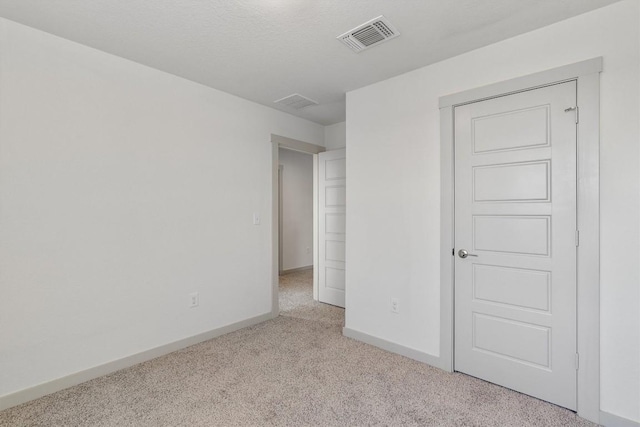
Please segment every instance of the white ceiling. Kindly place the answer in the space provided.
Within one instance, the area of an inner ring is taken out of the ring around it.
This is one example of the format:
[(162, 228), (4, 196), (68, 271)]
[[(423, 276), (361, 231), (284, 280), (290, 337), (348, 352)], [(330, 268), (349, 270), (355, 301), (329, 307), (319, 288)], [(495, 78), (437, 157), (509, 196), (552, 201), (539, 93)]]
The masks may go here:
[[(326, 125), (345, 120), (345, 92), (607, 5), (618, 0), (153, 0), (0, 0), (0, 16), (203, 84)], [(401, 33), (400, 37), (360, 53), (353, 52), (336, 40), (337, 36), (379, 15), (385, 15)], [(297, 111), (275, 106), (273, 101), (293, 93), (299, 93), (321, 103)]]

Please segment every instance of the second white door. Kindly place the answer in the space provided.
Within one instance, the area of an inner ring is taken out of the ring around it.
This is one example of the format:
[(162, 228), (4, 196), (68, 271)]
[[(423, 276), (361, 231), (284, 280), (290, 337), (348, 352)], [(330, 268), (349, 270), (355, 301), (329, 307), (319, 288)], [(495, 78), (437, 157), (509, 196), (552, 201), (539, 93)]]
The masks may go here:
[(576, 82), (569, 82), (466, 105), (455, 109), (455, 370), (469, 374), (574, 410), (577, 404), (576, 303), (576, 141)]
[(346, 149), (321, 152), (318, 156), (319, 165), (318, 172), (319, 229), (318, 236), (319, 259), (318, 264), (318, 293), (319, 301), (345, 308), (345, 246), (346, 234), (345, 225), (346, 203)]

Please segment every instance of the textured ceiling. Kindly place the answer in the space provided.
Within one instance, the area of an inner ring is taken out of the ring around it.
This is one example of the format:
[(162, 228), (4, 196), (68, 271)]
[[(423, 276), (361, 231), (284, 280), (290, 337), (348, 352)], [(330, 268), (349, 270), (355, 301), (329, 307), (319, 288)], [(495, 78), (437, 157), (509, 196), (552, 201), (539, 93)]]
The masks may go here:
[[(613, 3), (617, 0), (153, 0), (0, 0), (0, 16), (203, 84), (325, 125), (343, 121), (345, 117), (345, 92), (601, 7)], [(356, 55), (334, 38), (352, 28), (382, 14), (391, 21), (401, 33), (400, 37)], [(320, 105), (293, 111), (273, 105), (273, 101), (296, 92), (318, 101)]]

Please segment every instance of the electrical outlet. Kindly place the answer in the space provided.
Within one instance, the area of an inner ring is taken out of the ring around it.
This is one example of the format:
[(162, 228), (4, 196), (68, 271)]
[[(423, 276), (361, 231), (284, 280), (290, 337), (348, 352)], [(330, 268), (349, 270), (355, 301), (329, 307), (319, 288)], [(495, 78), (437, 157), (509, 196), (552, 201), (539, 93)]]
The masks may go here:
[(392, 298), (391, 301), (391, 311), (396, 314), (400, 313), (399, 312), (399, 300), (396, 298)]
[(195, 308), (199, 306), (199, 292), (189, 293), (189, 307), (191, 308)]
[(309, 254), (311, 253), (311, 248), (309, 247), (306, 248), (306, 253)]

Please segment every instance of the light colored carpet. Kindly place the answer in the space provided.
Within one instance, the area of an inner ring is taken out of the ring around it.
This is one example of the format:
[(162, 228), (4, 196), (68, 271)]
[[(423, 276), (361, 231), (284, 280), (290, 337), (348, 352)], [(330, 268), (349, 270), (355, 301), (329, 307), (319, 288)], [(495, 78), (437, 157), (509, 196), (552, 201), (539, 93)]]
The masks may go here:
[(462, 374), (449, 374), (420, 363), (341, 336), (344, 310), (312, 301), (310, 271), (283, 276), (281, 287), (281, 316), (273, 320), (223, 336), (10, 409), (0, 413), (0, 426), (257, 426), (264, 425), (311, 426), (417, 425), (428, 426), (594, 426), (567, 410)]
[(305, 271), (287, 274), (280, 277), (280, 293), (279, 298), (280, 312), (281, 316), (290, 317), (331, 324), (339, 327), (339, 331), (344, 325), (344, 309), (314, 301), (312, 296), (313, 276), (312, 270)]

